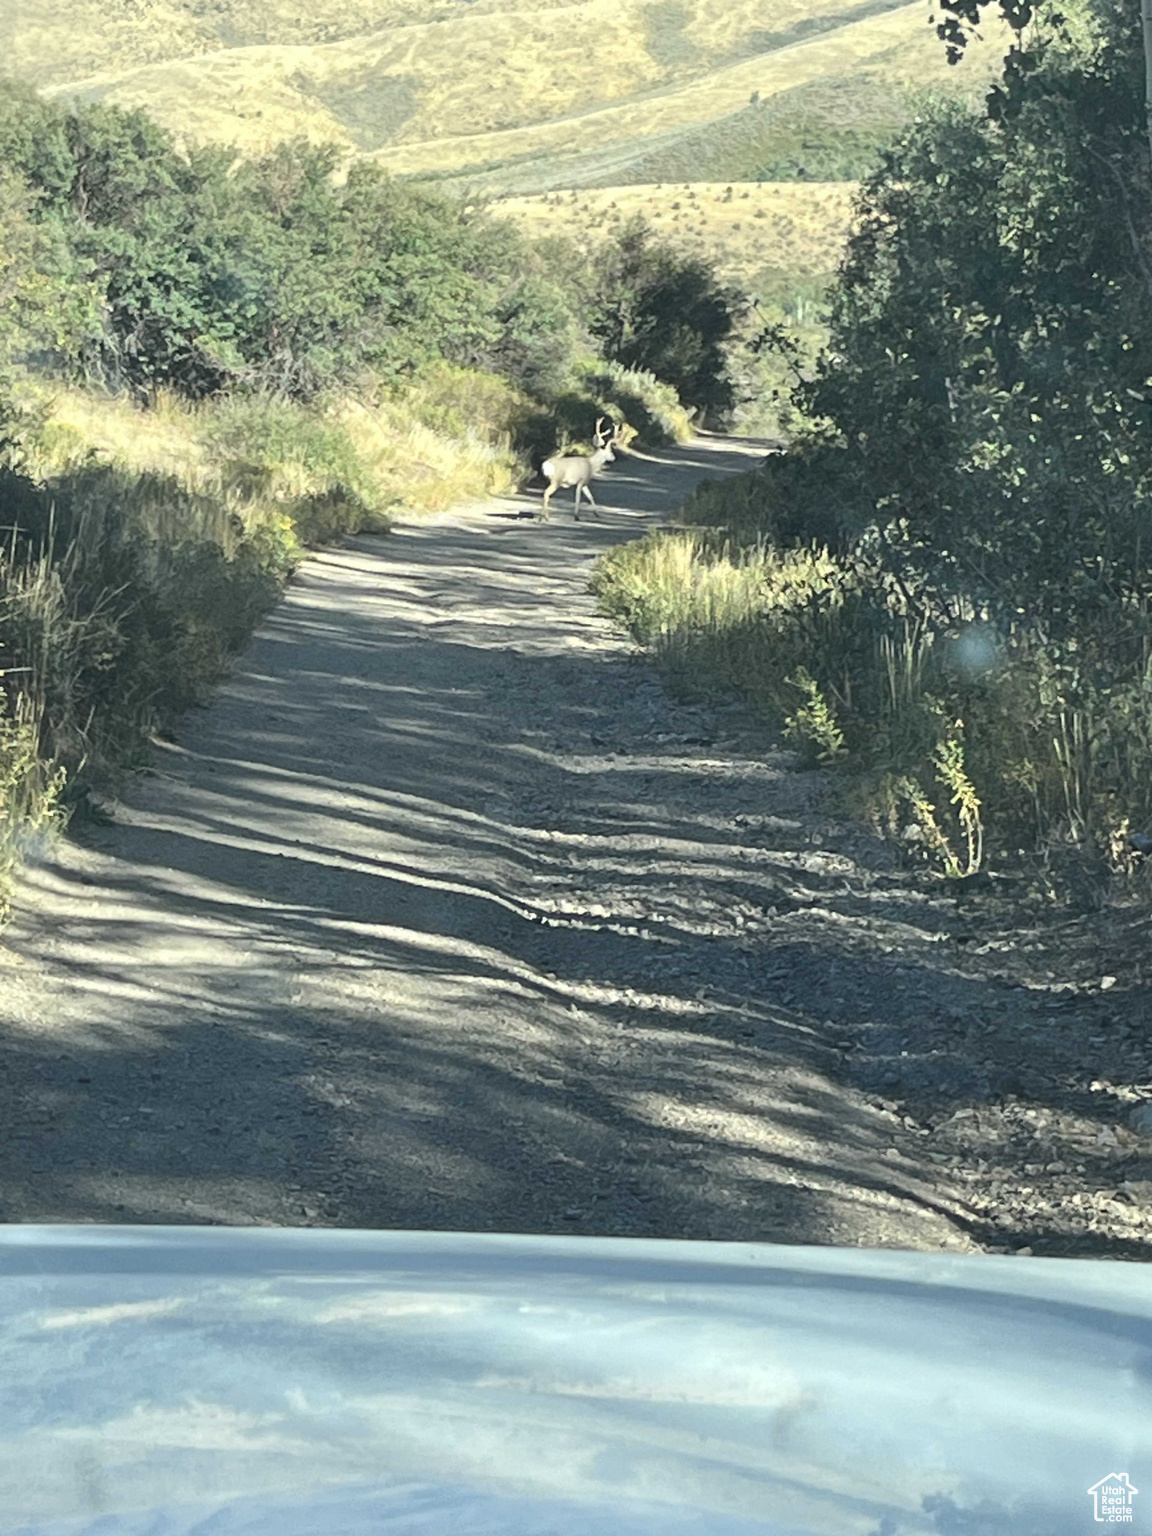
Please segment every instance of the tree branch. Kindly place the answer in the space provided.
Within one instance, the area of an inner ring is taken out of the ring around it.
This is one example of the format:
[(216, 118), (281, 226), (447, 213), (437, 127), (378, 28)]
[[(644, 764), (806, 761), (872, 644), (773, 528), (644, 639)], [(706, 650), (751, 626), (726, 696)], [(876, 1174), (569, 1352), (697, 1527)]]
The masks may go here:
[(1132, 217), (1127, 188), (1119, 170), (1112, 160), (1095, 149), (1090, 145), (1086, 145), (1087, 152), (1095, 160), (1107, 169), (1116, 183), (1120, 196), (1124, 218), (1131, 245), (1146, 289), (1152, 298), (1152, 271), (1149, 267)]

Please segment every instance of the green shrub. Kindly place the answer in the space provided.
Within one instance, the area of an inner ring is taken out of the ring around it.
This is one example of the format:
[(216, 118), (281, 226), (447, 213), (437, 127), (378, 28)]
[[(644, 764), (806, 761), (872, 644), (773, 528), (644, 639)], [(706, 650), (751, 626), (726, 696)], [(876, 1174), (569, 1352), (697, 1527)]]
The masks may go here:
[(637, 430), (637, 442), (643, 446), (663, 446), (685, 441), (691, 436), (691, 421), (674, 388), (646, 370), (627, 368), (620, 364), (598, 362), (589, 360), (578, 367), (576, 376), (582, 389), (597, 407), (597, 413), (615, 408), (613, 413)]
[(835, 555), (800, 543), (788, 548), (754, 532), (762, 476), (750, 475), (712, 484), (697, 495), (695, 509), (714, 525), (657, 533), (612, 550), (600, 561), (593, 581), (603, 610), (622, 621), (655, 656), (676, 688), (700, 695), (742, 693), (816, 758), (850, 771), (844, 796), (892, 835), (914, 827), (918, 846), (949, 874), (971, 873), (983, 860), (985, 840), (995, 850), (1073, 846), (1116, 852), (1122, 829), (1152, 828), (1152, 675), (1142, 614), (1094, 633), (1085, 627), (1071, 644), (1038, 638), (1031, 629), (1001, 633), (974, 609), (934, 615), (922, 606), (924, 598), (865, 552)]
[(522, 414), (531, 404), (529, 398), (505, 378), (483, 370), (457, 366), (440, 359), (429, 364), (415, 376), (394, 387), (391, 394), (410, 415), (427, 427), (446, 436), (462, 439), (474, 437), (494, 445), (509, 438)]
[(311, 408), (266, 391), (224, 399), (201, 418), (203, 439), (213, 459), (220, 464), (224, 489), (252, 498), (283, 495), (296, 499), (327, 495), (336, 485), (369, 504), (376, 488), (342, 421), (325, 415), (321, 408)]
[(712, 261), (679, 252), (672, 244), (659, 240), (642, 218), (635, 218), (595, 253), (596, 280), (590, 329), (604, 358), (630, 369), (650, 373), (676, 391), (679, 400), (694, 410), (704, 410), (717, 421), (725, 419), (735, 401), (729, 373), (727, 346), (744, 296), (721, 281)]

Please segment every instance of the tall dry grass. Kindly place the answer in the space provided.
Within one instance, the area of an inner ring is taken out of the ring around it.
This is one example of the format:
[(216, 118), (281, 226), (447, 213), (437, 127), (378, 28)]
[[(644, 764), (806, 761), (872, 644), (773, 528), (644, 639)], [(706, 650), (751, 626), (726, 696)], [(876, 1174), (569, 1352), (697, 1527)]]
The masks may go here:
[(308, 548), (354, 532), (386, 532), (394, 512), (429, 512), (510, 489), (527, 474), (527, 464), (511, 447), (513, 425), (524, 403), (502, 380), (441, 366), (416, 381), (407, 395), (330, 398), (309, 409), (271, 396), (238, 397), (194, 406), (159, 393), (146, 411), (106, 393), (24, 380), (16, 390), (17, 416), (6, 466), (0, 469), (0, 518), (6, 527), (0, 559), (0, 911), (20, 856), (65, 821), (90, 791), (109, 789), (123, 770), (145, 762), (152, 733), (191, 704), (205, 702)]
[(974, 612), (961, 622), (934, 621), (909, 603), (900, 586), (864, 557), (839, 557), (820, 547), (782, 547), (755, 529), (755, 476), (709, 485), (700, 493), (714, 526), (661, 531), (607, 553), (593, 577), (602, 610), (620, 620), (655, 657), (674, 688), (691, 697), (741, 694), (785, 732), (811, 762), (837, 766), (842, 801), (946, 875), (963, 877), (978, 870), (990, 848), (998, 859), (1037, 854), (1054, 889), (1096, 902), (1110, 872), (1149, 882), (1130, 835), (1152, 830), (1152, 624), (1140, 644), (1138, 616), (1124, 646), (1115, 635), (1082, 634), (1074, 651), (1058, 650), (1024, 627), (1012, 635), (997, 635)]

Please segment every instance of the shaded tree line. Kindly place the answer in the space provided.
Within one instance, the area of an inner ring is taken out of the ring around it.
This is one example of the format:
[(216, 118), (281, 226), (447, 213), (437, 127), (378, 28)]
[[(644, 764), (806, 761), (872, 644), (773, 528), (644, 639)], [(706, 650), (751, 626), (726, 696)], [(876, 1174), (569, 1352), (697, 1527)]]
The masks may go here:
[[(813, 599), (813, 658), (810, 666), (836, 718), (854, 722), (879, 766), (922, 765), (926, 794), (947, 749), (960, 751), (1002, 836), (1010, 826), (1094, 844), (1115, 861), (1127, 826), (1148, 827), (1152, 811), (1152, 191), (1145, 126), (1143, 50), (1138, 15), (1117, 0), (1076, 0), (1008, 16), (1021, 25), (1004, 70), (978, 111), (954, 103), (929, 106), (889, 149), (861, 191), (858, 222), (832, 295), (829, 345), (815, 375), (795, 391), (808, 423), (804, 440), (758, 475), (758, 520), (787, 544), (828, 543), (842, 560), (836, 599)], [(958, 26), (973, 8), (957, 0)]]
[(858, 222), (832, 295), (829, 344), (814, 377), (797, 388), (797, 400), (811, 423), (804, 444), (768, 475), (771, 502), (796, 538), (814, 532), (846, 548), (865, 540), (905, 577), (920, 580), (945, 609), (947, 591), (962, 593), (1007, 625), (1028, 614), (1050, 633), (1081, 631), (1090, 611), (1146, 601), (1152, 479), (1152, 192), (1144, 138), (1143, 65), (1139, 34), (1122, 4), (1098, 0), (1020, 40), (981, 112), (942, 102), (905, 131), (861, 190)]
[(296, 140), (253, 160), (218, 146), (182, 148), (144, 113), (94, 104), (62, 108), (11, 82), (0, 85), (0, 148), (4, 193), (0, 208), (0, 258), (9, 270), (30, 262), (40, 280), (22, 289), (46, 361), (141, 395), (160, 385), (197, 399), (240, 385), (268, 388), (302, 399), (368, 372), (399, 380), (433, 357), (502, 374), (540, 398), (560, 387), (571, 360), (581, 350), (652, 374), (679, 391), (686, 405), (723, 411), (732, 404), (725, 349), (740, 303), (706, 262), (678, 255), (635, 225), (618, 247), (587, 253), (561, 237), (533, 243), (487, 210), (390, 178), (375, 162), (356, 161), (341, 180), (336, 149)]

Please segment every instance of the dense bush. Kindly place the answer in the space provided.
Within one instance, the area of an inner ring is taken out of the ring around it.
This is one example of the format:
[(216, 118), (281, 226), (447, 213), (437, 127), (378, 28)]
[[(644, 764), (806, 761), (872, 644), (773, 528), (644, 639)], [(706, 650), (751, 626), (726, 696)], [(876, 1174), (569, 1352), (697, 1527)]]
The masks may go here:
[(1102, 3), (1049, 21), (1012, 54), (982, 113), (947, 104), (930, 110), (897, 142), (863, 190), (859, 224), (832, 295), (830, 344), (815, 378), (796, 391), (807, 425), (802, 442), (749, 477), (701, 489), (683, 516), (725, 530), (611, 557), (600, 576), (604, 599), (698, 686), (710, 675), (751, 690), (819, 757), (867, 768), (873, 804), (897, 827), (912, 820), (925, 846), (954, 874), (979, 861), (982, 826), (998, 846), (1073, 844), (1122, 865), (1127, 832), (1152, 822), (1152, 585), (1148, 573), (1152, 479), (1152, 216), (1139, 33), (1122, 7)]
[(981, 117), (941, 108), (904, 138), (863, 192), (862, 215), (833, 305), (830, 356), (806, 403), (835, 426), (865, 502), (893, 511), (905, 560), (920, 550), (937, 571), (947, 569), (1004, 617), (1039, 606), (1047, 622), (1077, 629), (1094, 604), (1142, 592), (1146, 494), (1152, 458), (1152, 308), (1144, 248), (1149, 190), (1139, 39), (1125, 16), (1105, 10), (1054, 30), (1014, 57)]
[(42, 249), (35, 264), (44, 278), (48, 246), (56, 247), (55, 265), (76, 290), (69, 325), (56, 324), (54, 339), (62, 359), (85, 375), (141, 392), (169, 385), (196, 399), (238, 383), (305, 398), (371, 371), (386, 378), (406, 377), (433, 359), (500, 372), (524, 387), (544, 392), (561, 377), (582, 337), (580, 296), (570, 262), (549, 259), (508, 224), (455, 200), (394, 182), (373, 162), (359, 162), (338, 185), (335, 150), (297, 140), (249, 161), (221, 148), (180, 149), (146, 114), (97, 105), (51, 106), (16, 84), (0, 84), (0, 156), (15, 189), (0, 196), (0, 243), (29, 247), (31, 226)]
[(576, 368), (575, 375), (581, 392), (593, 401), (598, 411), (604, 409), (636, 429), (638, 443), (648, 446), (663, 446), (686, 440), (691, 434), (690, 419), (674, 388), (649, 371), (626, 367), (614, 362), (588, 361)]
[(705, 259), (684, 255), (656, 239), (642, 220), (635, 220), (598, 253), (591, 328), (606, 358), (632, 370), (647, 372), (674, 389), (688, 409), (701, 409), (717, 420), (723, 420), (734, 405), (734, 392), (728, 374), (727, 344), (733, 334), (741, 297), (720, 282), (713, 266)]

